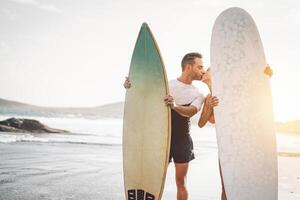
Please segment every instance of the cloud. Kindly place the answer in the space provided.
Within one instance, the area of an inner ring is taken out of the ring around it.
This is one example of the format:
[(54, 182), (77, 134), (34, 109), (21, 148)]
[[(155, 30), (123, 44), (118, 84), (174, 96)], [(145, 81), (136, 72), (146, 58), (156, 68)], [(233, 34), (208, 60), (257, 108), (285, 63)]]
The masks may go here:
[(63, 13), (62, 10), (58, 9), (56, 6), (48, 4), (49, 5), (43, 4), (45, 5), (39, 5), (38, 8), (39, 8), (46, 11), (58, 13)]
[(17, 19), (17, 15), (15, 11), (8, 9), (3, 9), (0, 11), (2, 12), (0, 13), (8, 19), (12, 21), (16, 20)]
[(286, 14), (286, 18), (287, 22), (292, 22), (296, 25), (299, 25), (300, 21), (300, 8), (298, 7), (293, 7), (295, 8), (291, 8), (289, 12), (289, 13)]
[(0, 40), (0, 55), (1, 55), (9, 53), (11, 48), (10, 47), (6, 42)]
[(49, 12), (58, 13), (60, 14), (64, 12), (63, 11), (55, 6), (56, 5), (42, 3), (36, 0), (10, 0), (16, 2), (16, 3), (25, 4), (31, 5), (41, 10)]
[(11, 0), (18, 3), (30, 3), (28, 4), (34, 3), (37, 1), (35, 0)]

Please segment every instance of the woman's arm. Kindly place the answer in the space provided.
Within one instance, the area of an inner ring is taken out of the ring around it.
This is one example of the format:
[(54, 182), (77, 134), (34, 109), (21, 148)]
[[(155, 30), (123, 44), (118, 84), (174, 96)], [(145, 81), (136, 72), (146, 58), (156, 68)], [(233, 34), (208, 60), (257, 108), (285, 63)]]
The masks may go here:
[(214, 124), (213, 108), (214, 107), (218, 105), (218, 99), (216, 97), (209, 95), (208, 95), (205, 100), (205, 102), (202, 111), (201, 115), (198, 121), (198, 125), (200, 128), (204, 127), (208, 120), (209, 121)]
[(213, 111), (209, 120), (210, 123), (214, 124), (215, 123), (214, 112), (215, 111)]

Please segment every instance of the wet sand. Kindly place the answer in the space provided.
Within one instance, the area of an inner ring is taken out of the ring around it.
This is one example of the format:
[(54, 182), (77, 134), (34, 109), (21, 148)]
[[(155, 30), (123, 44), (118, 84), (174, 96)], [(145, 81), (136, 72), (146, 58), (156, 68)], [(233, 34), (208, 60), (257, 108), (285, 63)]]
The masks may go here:
[[(0, 143), (0, 200), (24, 200), (51, 199), (56, 200), (71, 199), (96, 200), (94, 199), (107, 200), (120, 200), (124, 199), (124, 195), (122, 171), (122, 150), (121, 145), (102, 145), (80, 144), (53, 143), (25, 142), (7, 143), (6, 144)], [(219, 200), (221, 190), (217, 159), (217, 151), (214, 145), (199, 148), (195, 148), (196, 159), (191, 162), (188, 180), (188, 186), (191, 200)], [(281, 153), (279, 157), (279, 200), (296, 200), (300, 199), (300, 158), (298, 154)], [(171, 163), (168, 170), (163, 199), (170, 200), (176, 199), (176, 191), (174, 175), (174, 164)]]

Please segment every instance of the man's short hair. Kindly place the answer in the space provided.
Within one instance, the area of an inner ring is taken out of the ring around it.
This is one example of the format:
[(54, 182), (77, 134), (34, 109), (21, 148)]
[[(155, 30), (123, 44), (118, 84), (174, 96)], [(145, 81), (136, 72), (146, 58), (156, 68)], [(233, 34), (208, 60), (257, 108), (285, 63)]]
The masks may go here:
[(195, 62), (195, 60), (193, 59), (198, 58), (202, 59), (202, 55), (201, 54), (196, 52), (191, 52), (193, 53), (189, 53), (184, 56), (181, 63), (182, 71), (183, 71), (186, 64), (188, 64), (193, 65)]

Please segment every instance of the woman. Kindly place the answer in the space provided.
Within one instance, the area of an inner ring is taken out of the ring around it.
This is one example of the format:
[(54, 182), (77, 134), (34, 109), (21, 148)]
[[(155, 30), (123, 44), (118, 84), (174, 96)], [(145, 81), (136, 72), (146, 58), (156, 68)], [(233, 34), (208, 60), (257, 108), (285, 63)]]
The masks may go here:
[[(214, 116), (213, 109), (214, 102), (217, 101), (218, 103), (218, 99), (210, 94), (206, 97), (206, 98), (203, 109), (207, 112), (201, 112), (203, 113), (207, 113), (211, 115), (209, 119), (209, 122), (214, 124), (215, 122)], [(209, 67), (206, 72), (203, 76), (201, 81), (207, 85), (210, 91), (210, 93), (212, 92), (211, 83), (211, 72)], [(222, 189), (221, 200), (227, 200), (226, 194), (225, 192), (223, 180), (221, 168), (220, 164), (220, 160), (219, 162), (219, 170), (221, 179)], [(205, 122), (204, 122), (199, 119), (198, 124), (198, 125), (201, 129), (207, 123)], [(209, 101), (210, 98), (214, 99), (211, 101)], [(211, 103), (206, 103), (209, 102)]]

